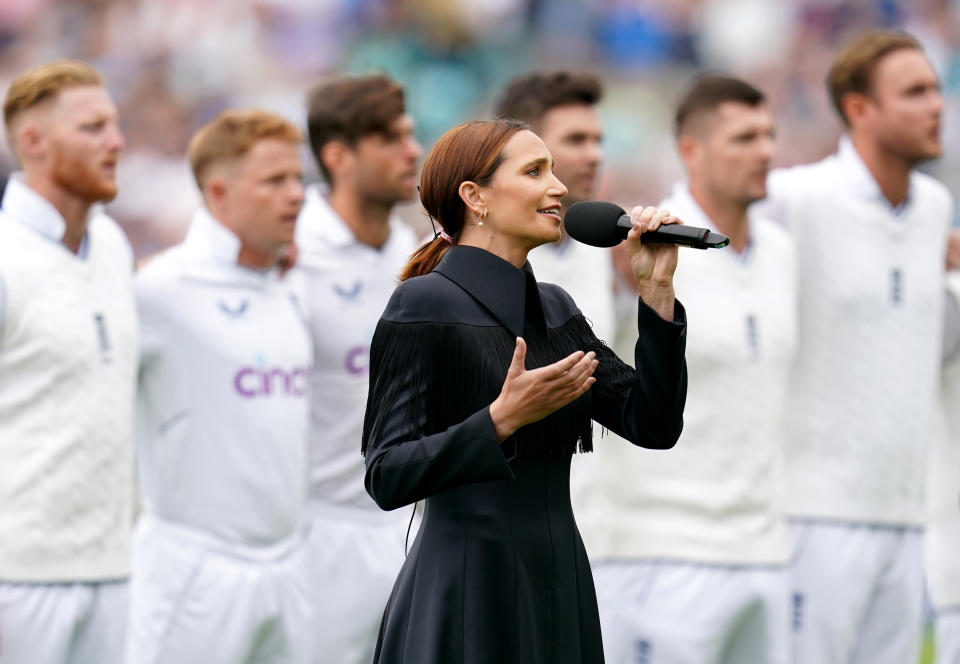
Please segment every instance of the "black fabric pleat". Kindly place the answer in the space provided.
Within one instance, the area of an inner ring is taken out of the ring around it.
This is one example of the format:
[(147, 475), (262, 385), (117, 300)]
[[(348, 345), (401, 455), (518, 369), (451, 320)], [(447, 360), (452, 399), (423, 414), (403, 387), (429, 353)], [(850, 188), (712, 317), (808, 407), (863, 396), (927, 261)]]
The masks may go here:
[[(402, 390), (413, 398), (406, 407), (407, 427), (411, 439), (444, 431), (493, 402), (500, 393), (515, 347), (515, 338), (504, 327), (422, 322), (404, 324), (382, 319), (377, 326), (371, 351), (371, 380), (362, 446), (364, 454), (369, 441), (381, 436), (380, 426)], [(591, 394), (589, 390), (584, 396), (540, 421), (521, 428), (511, 437), (519, 458), (542, 458), (592, 450)], [(550, 365), (576, 351), (605, 350), (581, 314), (576, 314), (560, 327), (525, 330), (524, 337), (527, 344), (526, 366), (528, 370)], [(601, 362), (596, 374), (598, 381), (590, 390), (621, 391), (629, 387), (636, 375), (631, 368), (619, 362)]]

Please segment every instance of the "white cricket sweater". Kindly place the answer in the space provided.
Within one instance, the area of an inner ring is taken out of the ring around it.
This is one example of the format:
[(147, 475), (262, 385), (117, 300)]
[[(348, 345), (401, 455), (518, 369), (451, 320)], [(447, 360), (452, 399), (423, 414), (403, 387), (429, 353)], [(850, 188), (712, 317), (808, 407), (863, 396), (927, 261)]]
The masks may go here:
[[(960, 356), (955, 358), (943, 369), (937, 431), (932, 447), (928, 472), (928, 493), (929, 519), (925, 540), (926, 573), (931, 601), (936, 610), (960, 609), (960, 507), (960, 423)], [(960, 270), (948, 275), (948, 291), (960, 304)]]
[(138, 405), (138, 458), (144, 509), (155, 517), (206, 532), (229, 544), (264, 548), (294, 534), (303, 523), (306, 493), (309, 410), (309, 375), (312, 356), (308, 332), (290, 285), (274, 271), (257, 271), (236, 264), (241, 240), (202, 209), (192, 221), (184, 242), (153, 259), (137, 276), (135, 283), (142, 328), (142, 353)]
[(379, 520), (396, 520), (397, 516), (384, 512), (377, 507), (364, 488), (364, 463), (360, 451), (362, 431), (368, 391), (370, 342), (379, 319), (397, 284), (399, 275), (417, 245), (413, 231), (397, 218), (390, 219), (390, 237), (380, 250), (360, 242), (334, 211), (317, 187), (309, 187), (297, 226), (298, 270), (302, 278), (315, 355), (311, 409), (311, 450), (309, 495), (312, 503), (322, 506), (344, 506), (360, 508)]
[[(684, 304), (688, 319), (686, 351), (688, 386), (683, 432), (675, 447), (667, 451), (650, 451), (623, 444), (598, 446), (591, 464), (593, 488), (582, 506), (575, 503), (580, 530), (592, 559), (661, 559), (725, 565), (782, 564), (787, 560), (788, 546), (783, 514), (782, 415), (796, 340), (796, 250), (788, 234), (771, 221), (753, 217), (750, 222), (750, 249), (743, 257), (730, 250), (682, 250), (674, 282), (677, 296)], [(685, 185), (678, 185), (662, 206), (694, 226), (714, 228)]]
[(769, 209), (777, 211), (797, 242), (800, 274), (800, 330), (798, 356), (788, 408), (786, 461), (788, 514), (797, 518), (894, 525), (921, 525), (924, 520), (924, 489), (928, 444), (931, 437), (941, 357), (945, 245), (952, 215), (952, 200), (944, 185), (917, 171), (911, 175), (907, 202), (897, 210), (892, 208), (848, 139), (843, 139), (837, 153), (815, 164), (774, 171), (769, 178)]
[(84, 582), (125, 578), (129, 572), (129, 544), (133, 505), (133, 418), (137, 355), (137, 325), (133, 291), (133, 254), (121, 229), (109, 217), (93, 212), (87, 225), (87, 257), (76, 256), (61, 244), (66, 223), (54, 207), (17, 177), (9, 180), (0, 217), (0, 281), (4, 284), (5, 306), (0, 333), (0, 582)]

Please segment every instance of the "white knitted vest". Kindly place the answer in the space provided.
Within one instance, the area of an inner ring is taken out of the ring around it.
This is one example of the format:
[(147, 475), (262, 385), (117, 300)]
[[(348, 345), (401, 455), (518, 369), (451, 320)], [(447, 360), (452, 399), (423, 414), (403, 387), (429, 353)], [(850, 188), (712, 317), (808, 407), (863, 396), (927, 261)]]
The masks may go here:
[(132, 455), (132, 423), (138, 350), (136, 313), (132, 287), (132, 252), (121, 230), (110, 218), (95, 216), (88, 228), (89, 254), (83, 261), (58, 244), (0, 213), (0, 277), (5, 285), (6, 307), (0, 339), (0, 582), (86, 581), (122, 578), (129, 573), (129, 544), (133, 494)]
[(786, 212), (798, 244), (800, 271), (800, 342), (787, 413), (787, 458), (788, 514), (799, 518), (896, 525), (923, 525), (925, 470), (934, 417), (942, 339), (945, 243), (952, 213), (950, 196), (943, 185), (924, 175), (913, 173), (909, 207), (897, 218), (885, 202), (853, 193), (844, 161), (832, 157), (814, 165), (792, 169)]

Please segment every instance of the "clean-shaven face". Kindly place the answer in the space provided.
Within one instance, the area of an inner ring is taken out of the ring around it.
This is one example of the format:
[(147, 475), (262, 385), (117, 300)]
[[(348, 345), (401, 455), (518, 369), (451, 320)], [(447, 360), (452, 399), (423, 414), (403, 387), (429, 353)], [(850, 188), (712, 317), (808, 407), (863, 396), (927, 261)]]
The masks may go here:
[(561, 202), (568, 193), (567, 187), (559, 180), (553, 170), (553, 159), (544, 142), (534, 133), (524, 130), (513, 135), (504, 146), (502, 154), (503, 160), (494, 174), (489, 186), (482, 188), (488, 214), (487, 222), (494, 232), (507, 236), (519, 246), (528, 249), (559, 239), (562, 214)]
[(298, 143), (267, 137), (259, 141), (228, 170), (225, 178), (224, 215), (245, 244), (267, 254), (278, 252), (283, 247), (293, 243), (297, 217), (303, 202), (302, 168)]

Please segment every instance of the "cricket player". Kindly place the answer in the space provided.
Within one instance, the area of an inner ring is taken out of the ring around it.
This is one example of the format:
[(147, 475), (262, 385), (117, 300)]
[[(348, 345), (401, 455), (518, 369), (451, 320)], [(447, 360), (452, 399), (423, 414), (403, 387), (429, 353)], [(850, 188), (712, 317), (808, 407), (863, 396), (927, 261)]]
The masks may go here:
[(598, 446), (593, 477), (595, 499), (577, 517), (592, 560), (608, 663), (696, 664), (700, 662), (790, 664), (790, 606), (789, 543), (783, 508), (783, 416), (797, 336), (797, 276), (795, 246), (788, 233), (773, 221), (748, 212), (750, 204), (764, 197), (774, 145), (774, 120), (762, 92), (747, 82), (727, 76), (711, 75), (694, 79), (676, 107), (677, 148), (687, 176), (659, 206), (693, 226), (710, 228), (731, 238), (730, 246), (718, 251), (685, 250), (675, 275), (675, 288), (685, 304), (690, 323), (686, 353), (689, 375), (683, 434), (669, 454)]
[(63, 60), (24, 71), (12, 81), (3, 104), (7, 138), (23, 170), (9, 180), (0, 209), (0, 664), (59, 664), (122, 660), (133, 504), (133, 431), (137, 357), (137, 319), (133, 293), (133, 255), (123, 231), (97, 205), (117, 195), (116, 168), (124, 141), (117, 123), (117, 111), (100, 74), (84, 62)]
[(795, 661), (822, 664), (902, 664), (918, 657), (924, 610), (922, 532), (925, 519), (926, 467), (938, 395), (945, 282), (944, 263), (954, 204), (945, 186), (915, 168), (941, 154), (940, 125), (944, 104), (937, 75), (916, 39), (900, 31), (867, 31), (841, 47), (827, 76), (827, 88), (845, 129), (836, 153), (817, 163), (771, 172), (765, 211), (792, 232), (798, 248), (800, 322), (797, 360), (787, 407), (786, 506), (794, 539), (792, 617)]
[(249, 662), (304, 664), (311, 662), (312, 602), (305, 544), (305, 506), (309, 412), (309, 383), (312, 355), (309, 333), (294, 289), (276, 268), (294, 240), (296, 222), (303, 200), (299, 131), (284, 119), (262, 111), (225, 111), (193, 136), (187, 152), (205, 204), (193, 218), (184, 242), (152, 259), (136, 278), (136, 295), (142, 322), (138, 446), (143, 512), (136, 528), (127, 661), (131, 664), (238, 664)]
[[(937, 430), (930, 459), (928, 475), (928, 503), (930, 519), (927, 526), (925, 545), (926, 574), (930, 600), (935, 616), (935, 651), (937, 664), (957, 664), (960, 660), (960, 558), (956, 554), (960, 546), (960, 504), (957, 499), (960, 482), (960, 348), (958, 330), (960, 326), (960, 271), (955, 269), (948, 272), (947, 281), (945, 358), (941, 382), (941, 395)], [(960, 236), (955, 236), (954, 242), (960, 240)]]
[[(563, 202), (562, 215), (574, 202), (594, 200), (602, 161), (603, 127), (596, 107), (603, 98), (603, 86), (599, 79), (591, 74), (561, 70), (549, 72), (534, 72), (517, 77), (506, 86), (496, 106), (497, 117), (519, 119), (529, 124), (547, 146), (555, 162), (555, 173), (569, 190)], [(613, 261), (610, 250), (593, 247), (574, 241), (564, 232), (557, 242), (545, 244), (531, 251), (529, 258), (539, 280), (559, 284), (578, 302), (598, 338), (610, 342), (615, 330), (614, 285)], [(632, 348), (628, 361), (632, 361)]]
[(299, 271), (304, 281), (315, 356), (313, 379), (309, 505), (311, 521), (310, 562), (314, 581), (316, 662), (363, 663), (371, 662), (383, 609), (404, 558), (405, 535), (411, 516), (410, 511), (382, 512), (368, 496), (363, 486), (364, 464), (359, 451), (368, 390), (369, 348), (375, 326), (395, 287), (399, 273), (417, 244), (414, 232), (395, 215), (393, 207), (415, 196), (420, 146), (413, 134), (414, 122), (406, 110), (403, 88), (385, 75), (338, 77), (317, 86), (309, 96), (308, 127), (311, 150), (326, 184), (309, 187), (298, 225)]

